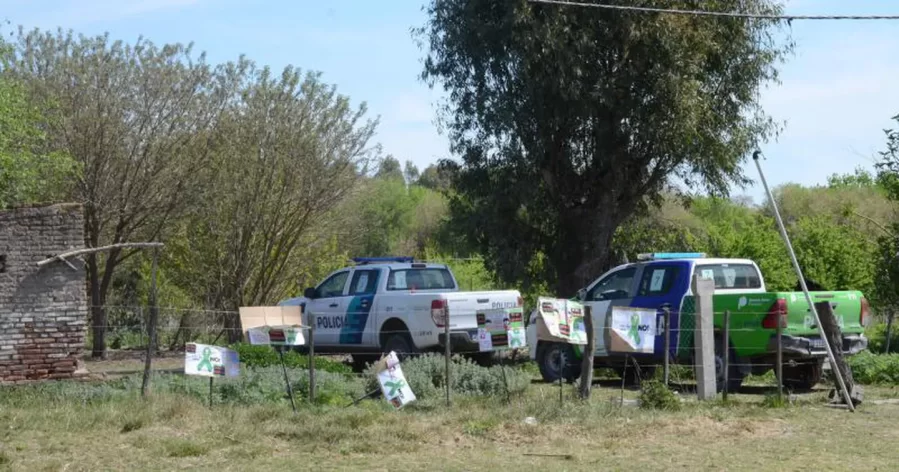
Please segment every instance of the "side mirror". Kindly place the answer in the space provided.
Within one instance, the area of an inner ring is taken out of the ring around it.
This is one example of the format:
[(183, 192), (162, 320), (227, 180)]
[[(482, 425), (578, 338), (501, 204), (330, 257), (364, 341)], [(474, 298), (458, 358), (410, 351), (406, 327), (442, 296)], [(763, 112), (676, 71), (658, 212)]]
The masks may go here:
[(306, 288), (304, 292), (304, 297), (311, 300), (316, 298), (316, 290), (317, 289), (309, 287), (311, 288)]
[(577, 299), (581, 301), (585, 301), (587, 293), (585, 288), (582, 288), (578, 290), (577, 295)]

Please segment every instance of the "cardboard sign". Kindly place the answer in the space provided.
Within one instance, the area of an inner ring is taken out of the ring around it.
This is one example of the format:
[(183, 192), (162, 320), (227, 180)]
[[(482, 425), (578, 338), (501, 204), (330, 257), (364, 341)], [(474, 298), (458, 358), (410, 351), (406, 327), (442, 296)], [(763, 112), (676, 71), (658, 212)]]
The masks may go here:
[(397, 355), (392, 351), (380, 359), (376, 366), (377, 376), (384, 398), (398, 410), (407, 404), (413, 402), (416, 398), (404, 376)]
[(302, 310), (300, 306), (281, 306), (267, 307), (240, 307), (239, 310), (242, 328), (247, 339), (252, 345), (275, 345), (296, 346), (305, 344), (304, 330), (302, 326)]
[(573, 344), (587, 344), (587, 336), (584, 323), (584, 308), (581, 303), (569, 300), (545, 298), (541, 297), (537, 300), (540, 312), (540, 318), (537, 324), (537, 339), (558, 342), (563, 342)]
[(510, 309), (499, 309), (478, 311), (477, 315), (479, 350), (483, 352), (511, 348), (518, 348), (526, 346), (526, 338), (523, 320), (523, 308), (512, 308)]
[(654, 353), (655, 339), (657, 333), (657, 310), (651, 309), (624, 307), (612, 307), (612, 311), (610, 331), (610, 351), (624, 353)]
[(227, 348), (209, 345), (193, 343), (187, 343), (185, 351), (185, 361), (184, 370), (186, 375), (194, 375), (210, 377), (235, 377), (239, 375), (239, 360), (238, 353)]

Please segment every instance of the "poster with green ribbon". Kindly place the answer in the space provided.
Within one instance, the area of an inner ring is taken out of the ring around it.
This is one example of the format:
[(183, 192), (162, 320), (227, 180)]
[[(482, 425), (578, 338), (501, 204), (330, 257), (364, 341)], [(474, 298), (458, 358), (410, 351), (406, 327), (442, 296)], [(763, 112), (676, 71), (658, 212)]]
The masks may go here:
[(479, 351), (484, 352), (505, 349), (523, 348), (527, 344), (523, 319), (523, 311), (521, 307), (505, 309), (481, 310), (476, 313), (478, 331)]
[(537, 338), (541, 340), (574, 344), (587, 344), (587, 339), (584, 320), (584, 309), (583, 304), (570, 300), (541, 297), (538, 299), (539, 317), (537, 321)]
[(610, 352), (625, 353), (654, 353), (655, 341), (657, 333), (657, 311), (653, 309), (626, 307), (612, 307), (610, 339)]
[(194, 375), (210, 377), (235, 377), (239, 375), (239, 357), (237, 352), (223, 347), (193, 343), (187, 343), (185, 350), (185, 365), (184, 370), (186, 375)]
[(401, 408), (407, 404), (417, 400), (409, 385), (402, 371), (398, 357), (395, 352), (391, 351), (376, 364), (377, 377), (385, 400), (397, 409)]

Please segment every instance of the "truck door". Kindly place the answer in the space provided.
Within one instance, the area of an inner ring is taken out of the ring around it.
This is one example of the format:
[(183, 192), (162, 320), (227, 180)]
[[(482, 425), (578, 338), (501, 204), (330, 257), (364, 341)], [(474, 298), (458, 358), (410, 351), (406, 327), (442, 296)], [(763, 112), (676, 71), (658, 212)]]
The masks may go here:
[(610, 325), (611, 306), (628, 306), (633, 296), (635, 287), (636, 266), (629, 266), (610, 273), (599, 280), (586, 294), (585, 305), (590, 306), (593, 316), (596, 345), (595, 357), (607, 357), (609, 354), (608, 350), (609, 336), (607, 332)]
[(640, 278), (636, 294), (631, 303), (632, 307), (657, 309), (657, 334), (654, 347), (655, 357), (661, 358), (664, 354), (664, 309), (668, 308), (670, 312), (670, 346), (672, 358), (676, 353), (677, 346), (679, 319), (679, 310), (681, 301), (689, 289), (690, 263), (686, 261), (651, 262), (644, 266)]
[(320, 345), (338, 345), (340, 331), (344, 323), (349, 297), (344, 294), (350, 274), (350, 270), (343, 270), (332, 275), (316, 288), (316, 297), (307, 303), (307, 310), (314, 319), (315, 327), (315, 344)]
[(340, 331), (339, 338), (339, 345), (373, 345), (377, 337), (372, 335), (377, 331), (373, 329), (366, 329), (370, 313), (374, 310), (375, 298), (381, 269), (355, 269), (349, 287), (349, 301), (345, 321)]

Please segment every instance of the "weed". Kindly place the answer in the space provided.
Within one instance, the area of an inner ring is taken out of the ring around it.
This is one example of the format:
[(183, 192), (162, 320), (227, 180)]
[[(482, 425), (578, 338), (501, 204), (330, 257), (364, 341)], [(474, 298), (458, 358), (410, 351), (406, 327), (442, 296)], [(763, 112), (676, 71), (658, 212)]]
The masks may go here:
[(761, 403), (763, 407), (770, 408), (784, 408), (790, 405), (787, 396), (780, 396), (775, 393), (766, 393)]
[(862, 384), (899, 384), (899, 354), (873, 354), (869, 352), (861, 352), (863, 353), (847, 358), (855, 381)]
[(199, 444), (193, 441), (179, 438), (171, 438), (163, 441), (163, 449), (166, 455), (173, 458), (196, 457), (204, 455), (209, 451), (209, 447), (203, 444)]
[(676, 411), (681, 408), (681, 403), (679, 397), (661, 381), (654, 379), (643, 381), (641, 385), (641, 392), (639, 398), (640, 407), (646, 409), (656, 409), (661, 410)]

